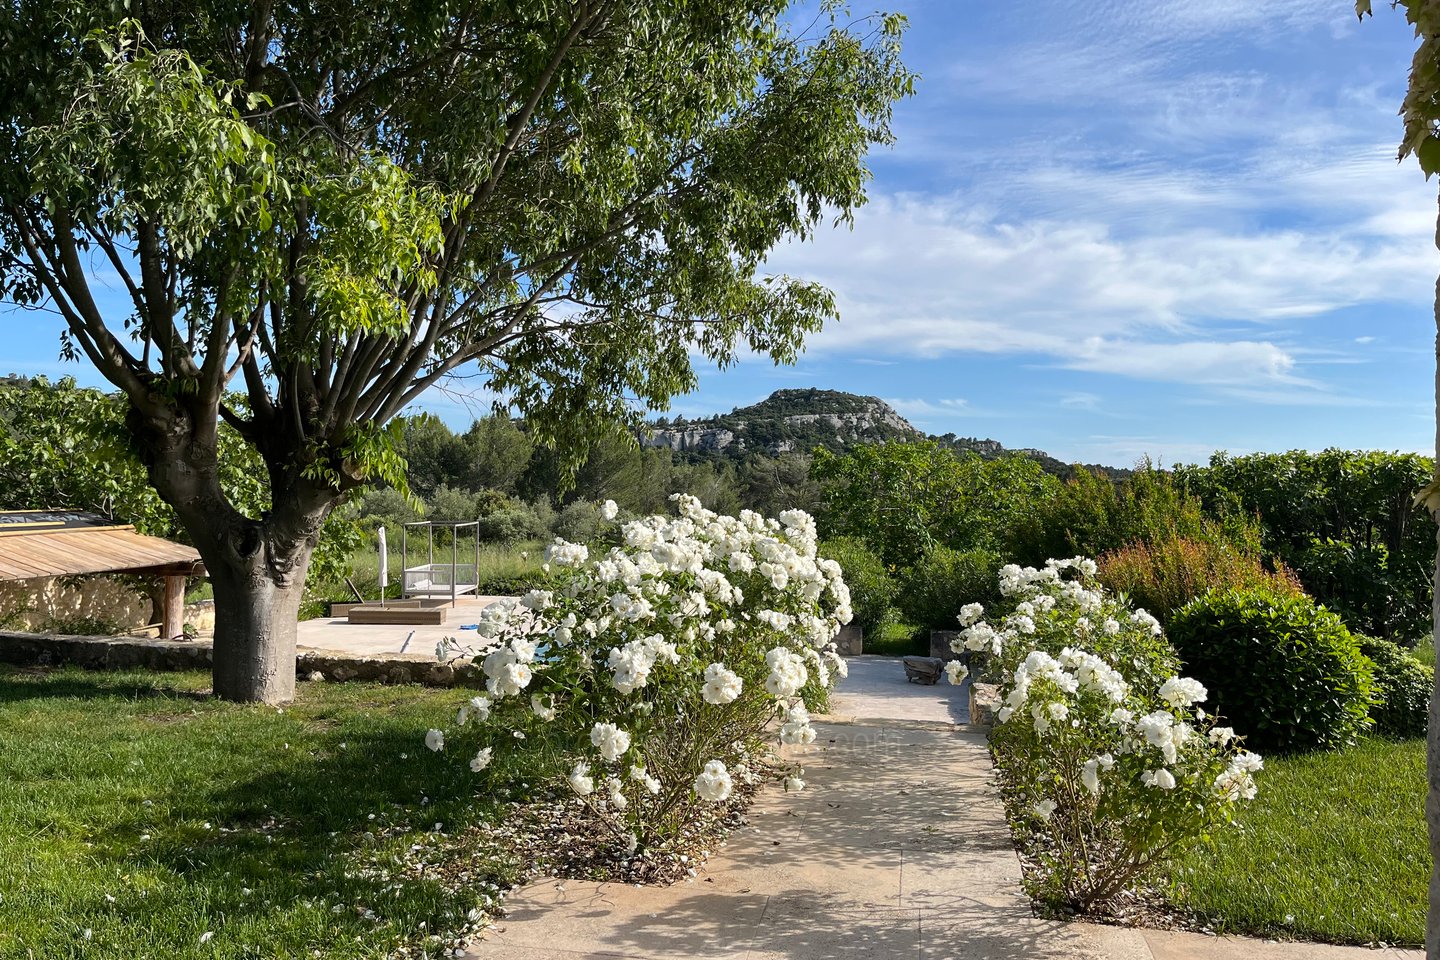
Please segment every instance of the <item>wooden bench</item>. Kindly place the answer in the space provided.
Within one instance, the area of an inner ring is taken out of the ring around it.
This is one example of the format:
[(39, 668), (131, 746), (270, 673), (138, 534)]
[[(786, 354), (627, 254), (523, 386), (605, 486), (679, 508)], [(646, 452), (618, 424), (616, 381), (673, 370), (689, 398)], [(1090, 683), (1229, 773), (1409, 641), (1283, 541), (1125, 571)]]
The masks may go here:
[(385, 607), (367, 604), (351, 607), (347, 614), (347, 621), (352, 624), (392, 625), (443, 625), (447, 623), (448, 608), (444, 607), (397, 606), (389, 605)]

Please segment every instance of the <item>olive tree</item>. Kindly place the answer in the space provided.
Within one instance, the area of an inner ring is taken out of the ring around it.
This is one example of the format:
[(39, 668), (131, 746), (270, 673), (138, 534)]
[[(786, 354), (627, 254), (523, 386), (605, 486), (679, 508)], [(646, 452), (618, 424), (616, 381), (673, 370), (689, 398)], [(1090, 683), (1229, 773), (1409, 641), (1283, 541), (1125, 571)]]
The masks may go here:
[[(190, 533), (211, 574), (216, 601), (214, 691), (225, 698), (274, 702), (293, 696), (295, 619), (306, 568), (323, 521), (337, 503), (372, 481), (404, 482), (389, 422), (437, 381), (462, 373), (515, 406), (537, 439), (566, 449), (604, 424), (626, 424), (695, 385), (694, 359), (726, 365), (748, 350), (788, 363), (835, 308), (823, 287), (764, 272), (767, 252), (864, 202), (869, 147), (890, 141), (890, 108), (914, 82), (899, 60), (900, 17), (845, 21), (836, 3), (799, 31), (785, 20), (787, 0), (379, 0), (280, 5), (269, 0), (7, 0), (1, 17), (0, 288), (8, 301), (55, 311), (64, 319), (63, 352), (88, 361), (128, 399), (127, 425), (152, 483)], [(260, 454), (270, 478), (265, 510), (242, 511), (218, 482), (217, 429), (223, 420)], [(124, 306), (112, 309), (101, 287), (120, 289)]]
[[(1419, 40), (1412, 62), (1408, 90), (1400, 111), (1403, 122), (1403, 137), (1399, 151), (1401, 161), (1414, 156), (1427, 178), (1440, 171), (1440, 0), (1399, 0), (1394, 5), (1403, 9)], [(1428, 792), (1426, 802), (1426, 815), (1432, 860), (1425, 948), (1429, 960), (1440, 960), (1440, 670), (1436, 670), (1437, 684), (1432, 693), (1427, 743)], [(1415, 499), (1440, 520), (1440, 281), (1437, 281), (1435, 312), (1437, 330), (1436, 351), (1436, 456), (1434, 477)], [(1440, 648), (1440, 545), (1437, 549), (1432, 606), (1432, 635)], [(1357, 0), (1356, 11), (1362, 19), (1371, 13), (1372, 0)], [(1440, 217), (1437, 217), (1436, 244), (1440, 247)]]

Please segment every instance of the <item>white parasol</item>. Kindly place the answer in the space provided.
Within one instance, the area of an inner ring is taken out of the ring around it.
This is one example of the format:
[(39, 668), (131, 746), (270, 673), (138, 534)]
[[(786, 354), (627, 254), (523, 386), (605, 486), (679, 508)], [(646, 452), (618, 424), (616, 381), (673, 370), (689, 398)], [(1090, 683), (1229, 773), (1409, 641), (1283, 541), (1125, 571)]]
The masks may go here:
[(384, 525), (378, 528), (378, 540), (379, 560), (378, 575), (379, 581), (380, 599), (383, 605), (385, 598), (388, 581), (388, 554), (386, 532)]

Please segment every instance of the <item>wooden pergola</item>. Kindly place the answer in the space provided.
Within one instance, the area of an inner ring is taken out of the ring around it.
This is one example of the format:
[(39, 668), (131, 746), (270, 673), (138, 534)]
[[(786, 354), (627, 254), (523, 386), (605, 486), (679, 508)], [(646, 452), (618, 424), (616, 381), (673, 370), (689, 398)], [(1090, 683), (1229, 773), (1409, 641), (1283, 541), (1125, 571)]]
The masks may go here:
[(120, 525), (95, 514), (66, 511), (0, 511), (0, 582), (93, 574), (126, 574), (164, 580), (161, 639), (172, 639), (183, 635), (185, 578), (206, 574), (202, 561), (193, 547), (137, 533), (131, 525)]

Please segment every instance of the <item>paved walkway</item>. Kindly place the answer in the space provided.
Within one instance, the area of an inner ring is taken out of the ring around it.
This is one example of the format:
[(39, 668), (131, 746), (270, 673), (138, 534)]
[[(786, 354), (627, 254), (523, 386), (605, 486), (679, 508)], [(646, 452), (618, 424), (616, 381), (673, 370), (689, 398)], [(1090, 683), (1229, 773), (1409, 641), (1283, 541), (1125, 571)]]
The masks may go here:
[[(957, 690), (906, 685), (898, 661), (866, 657), (851, 660), (851, 676), (832, 703), (834, 715), (864, 718), (859, 722), (818, 723), (819, 739), (803, 754), (808, 788), (798, 795), (766, 791), (741, 829), (695, 881), (662, 889), (553, 879), (518, 891), (508, 899), (508, 916), (468, 955), (475, 960), (576, 960), (580, 958), (790, 960), (913, 958), (920, 960), (1070, 960), (1392, 960), (1421, 954), (1215, 938), (1035, 919), (1020, 888), (1020, 872), (994, 786), (983, 733), (954, 725)], [(887, 722), (883, 698), (891, 696), (895, 722)]]
[(299, 622), (297, 629), (297, 646), (306, 649), (330, 651), (367, 656), (392, 655), (417, 655), (433, 660), (437, 642), (443, 637), (455, 637), (463, 644), (473, 644), (477, 638), (474, 631), (461, 631), (461, 625), (473, 624), (479, 611), (498, 598), (490, 596), (465, 596), (457, 599), (455, 607), (448, 607), (447, 623), (443, 625), (390, 625), (350, 624), (346, 618), (323, 617)]

